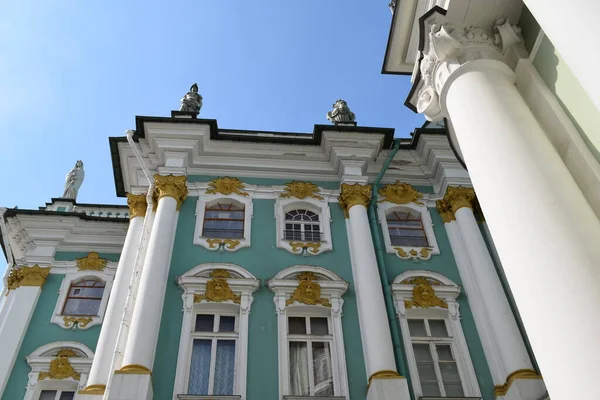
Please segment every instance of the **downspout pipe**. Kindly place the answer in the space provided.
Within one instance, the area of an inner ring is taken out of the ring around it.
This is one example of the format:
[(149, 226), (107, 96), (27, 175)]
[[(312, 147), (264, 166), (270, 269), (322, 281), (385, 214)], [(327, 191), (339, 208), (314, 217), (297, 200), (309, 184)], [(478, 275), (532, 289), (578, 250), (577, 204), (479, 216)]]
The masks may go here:
[[(408, 378), (405, 358), (400, 339), (401, 337), (395, 311), (394, 300), (393, 300), (391, 287), (387, 275), (383, 247), (381, 239), (381, 229), (376, 217), (376, 209), (378, 198), (378, 192), (381, 181), (393, 159), (400, 147), (401, 139), (394, 139), (393, 145), (383, 165), (372, 186), (372, 197), (368, 207), (368, 213), (369, 223), (374, 243), (375, 250), (378, 269), (384, 294), (385, 305), (392, 338), (397, 369), (400, 375)], [(410, 384), (408, 389), (412, 391)]]

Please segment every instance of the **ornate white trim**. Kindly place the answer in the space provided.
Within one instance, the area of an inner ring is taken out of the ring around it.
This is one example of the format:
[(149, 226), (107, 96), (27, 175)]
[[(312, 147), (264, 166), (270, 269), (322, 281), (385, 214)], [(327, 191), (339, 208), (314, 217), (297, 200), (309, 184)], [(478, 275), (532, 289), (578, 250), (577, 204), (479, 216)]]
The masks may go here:
[[(289, 378), (289, 371), (287, 329), (287, 314), (306, 316), (323, 316), (331, 318), (331, 323), (333, 340), (332, 353), (332, 370), (334, 378), (334, 395), (348, 398), (349, 392), (341, 317), (343, 304), (342, 295), (347, 291), (349, 284), (332, 272), (319, 266), (297, 265), (282, 270), (267, 283), (269, 289), (275, 293), (274, 300), (278, 323), (278, 355), (279, 377), (279, 397), (283, 398), (289, 394), (290, 387)], [(310, 305), (302, 304), (296, 301), (289, 305), (285, 304), (295, 291), (300, 282), (295, 277), (303, 272), (313, 272), (317, 277), (316, 282), (321, 286), (321, 297), (329, 300), (331, 307), (320, 305)]]
[[(395, 254), (402, 259), (422, 259), (427, 260), (433, 255), (438, 255), (440, 252), (434, 232), (434, 227), (430, 212), (426, 205), (419, 205), (414, 203), (402, 204), (401, 205), (388, 202), (382, 202), (378, 204), (377, 212), (380, 224), (382, 229), (386, 252)], [(389, 233), (386, 215), (393, 211), (411, 211), (420, 215), (429, 246), (425, 248), (405, 246), (396, 246), (391, 244), (391, 239)], [(427, 252), (422, 250), (427, 248)]]
[[(107, 305), (114, 278), (114, 273), (108, 273), (90, 270), (83, 270), (85, 271), (71, 272), (66, 274), (62, 281), (59, 291), (59, 295), (50, 322), (56, 324), (64, 329), (74, 329), (85, 330), (102, 323)], [(91, 278), (103, 280), (105, 286), (97, 316), (75, 316), (63, 315), (62, 311), (72, 282), (83, 279), (84, 278)], [(76, 321), (72, 318), (81, 318), (86, 320)]]
[[(460, 287), (443, 275), (429, 271), (421, 270), (411, 270), (397, 276), (394, 280), (392, 286), (397, 313), (399, 320), (410, 373), (413, 378), (412, 382), (414, 394), (417, 398), (422, 395), (422, 391), (418, 376), (416, 361), (413, 350), (408, 323), (408, 318), (431, 318), (444, 319), (452, 342), (451, 346), (455, 357), (465, 396), (480, 397), (481, 393), (460, 320), (459, 305), (456, 300), (460, 293)], [(408, 278), (425, 277), (437, 283), (433, 286), (436, 296), (447, 303), (448, 308), (435, 307), (423, 308), (415, 307), (407, 309), (405, 305), (405, 300), (412, 300), (415, 285), (402, 283)]]
[[(233, 252), (245, 247), (250, 247), (251, 231), (251, 222), (253, 214), (253, 205), (251, 196), (243, 196), (236, 194), (226, 195), (218, 194), (212, 195), (203, 194), (198, 197), (196, 208), (196, 222), (193, 243), (204, 247), (209, 250), (218, 251), (228, 251)], [(211, 238), (202, 237), (206, 206), (214, 204), (220, 201), (230, 201), (244, 206), (244, 234), (243, 238), (235, 239), (228, 243), (223, 240), (222, 244), (219, 244)]]
[[(189, 381), (189, 368), (191, 360), (191, 342), (190, 334), (193, 330), (194, 316), (199, 311), (213, 312), (217, 313), (222, 312), (236, 313), (238, 317), (238, 340), (236, 348), (236, 363), (234, 381), (234, 395), (239, 395), (242, 400), (246, 399), (247, 373), (248, 329), (249, 317), (251, 306), (253, 300), (252, 293), (259, 287), (260, 283), (252, 274), (237, 265), (225, 263), (207, 263), (196, 266), (177, 279), (178, 284), (185, 291), (182, 295), (183, 305), (183, 317), (173, 395), (174, 400), (178, 399), (177, 394), (186, 394)], [(219, 302), (210, 302), (204, 299), (199, 303), (194, 303), (194, 294), (206, 294), (207, 284), (212, 278), (210, 276), (211, 272), (218, 269), (229, 271), (231, 277), (226, 280), (233, 293), (240, 296), (239, 305), (230, 300)]]
[[(89, 373), (92, 363), (94, 354), (88, 347), (81, 343), (69, 341), (58, 341), (41, 346), (33, 352), (26, 358), (27, 362), (31, 368), (28, 379), (24, 400), (37, 400), (42, 390), (70, 390), (76, 392), (85, 388)], [(79, 382), (73, 378), (68, 378), (59, 380), (46, 378), (48, 379), (39, 380), (39, 372), (49, 372), (51, 362), (57, 358), (58, 351), (66, 348), (72, 350), (77, 354), (77, 357), (69, 357), (69, 363), (80, 376)]]
[[(278, 198), (275, 202), (276, 234), (276, 239), (277, 247), (284, 249), (294, 254), (305, 255), (318, 255), (324, 252), (332, 250), (331, 223), (330, 209), (327, 201), (307, 197), (306, 199), (288, 198)], [(318, 247), (291, 246), (290, 243), (303, 243), (308, 245), (308, 242), (291, 241), (283, 239), (283, 233), (285, 225), (285, 213), (297, 209), (305, 209), (319, 214), (319, 221), (321, 236), (321, 240)]]

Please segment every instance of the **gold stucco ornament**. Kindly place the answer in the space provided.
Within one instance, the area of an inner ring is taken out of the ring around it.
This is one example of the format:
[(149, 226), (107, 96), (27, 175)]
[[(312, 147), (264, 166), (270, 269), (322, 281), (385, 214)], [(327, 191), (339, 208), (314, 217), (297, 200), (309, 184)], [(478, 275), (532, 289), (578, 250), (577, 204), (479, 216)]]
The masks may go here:
[(300, 282), (298, 286), (290, 298), (286, 301), (286, 305), (290, 305), (296, 301), (304, 304), (313, 305), (319, 304), (327, 307), (331, 307), (330, 301), (325, 298), (321, 298), (321, 287), (317, 281), (317, 276), (311, 272), (303, 272), (298, 275), (297, 278)]
[(83, 270), (87, 270), (102, 271), (105, 269), (108, 260), (101, 258), (97, 252), (89, 252), (87, 256), (82, 258), (77, 258), (76, 263), (78, 270), (82, 271)]
[(245, 187), (245, 183), (237, 178), (227, 177), (220, 177), (216, 179), (209, 182), (209, 187), (206, 191), (206, 194), (215, 194), (219, 193), (224, 195), (237, 194), (243, 196), (248, 196), (247, 192), (242, 191)]
[(65, 316), (64, 318), (63, 316), (64, 327), (70, 328), (74, 328), (76, 327), (81, 328), (85, 328), (91, 321), (92, 323), (92, 318), (90, 317), (71, 317)]
[(220, 249), (225, 248), (229, 250), (233, 250), (240, 244), (240, 240), (228, 239), (216, 239), (212, 238), (214, 239), (206, 239), (206, 241), (209, 245), (209, 248), (218, 248)]
[(515, 380), (520, 379), (542, 379), (542, 376), (533, 370), (529, 369), (520, 369), (509, 374), (507, 378), (505, 383), (501, 385), (496, 385), (494, 388), (494, 395), (497, 397), (505, 396), (508, 392), (511, 386)]
[(436, 295), (431, 283), (425, 277), (418, 277), (408, 281), (404, 281), (401, 283), (410, 284), (415, 284), (413, 291), (413, 300), (405, 300), (404, 303), (406, 308), (414, 308), (412, 307), (426, 308), (435, 307), (448, 308), (447, 303)]
[(380, 196), (384, 197), (386, 198), (379, 201), (385, 201), (397, 204), (403, 204), (414, 203), (420, 205), (424, 204), (418, 200), (424, 196), (419, 192), (411, 185), (407, 183), (403, 183), (397, 180), (394, 184), (388, 184), (380, 188), (378, 192)]
[(371, 191), (371, 185), (362, 185), (357, 183), (352, 185), (345, 183), (341, 185), (341, 192), (338, 198), (339, 204), (344, 211), (345, 217), (348, 218), (348, 213), (351, 208), (356, 205), (360, 205), (367, 207), (371, 199), (372, 194)]
[(447, 201), (446, 202), (443, 198), (442, 200), (437, 200), (436, 203), (436, 207), (438, 211), (441, 216), (444, 223), (449, 223), (455, 220), (454, 210), (453, 212), (452, 207)]
[(475, 193), (473, 188), (460, 186), (458, 187), (448, 187), (445, 195), (443, 199), (450, 207), (454, 214), (461, 208), (466, 207), (473, 209), (473, 203), (475, 199)]
[(156, 199), (154, 204), (157, 205), (161, 198), (166, 197), (173, 197), (177, 202), (177, 209), (178, 211), (185, 200), (186, 200), (188, 192), (187, 185), (187, 176), (164, 175), (160, 175), (154, 175), (155, 187), (155, 194), (152, 195)]
[(431, 248), (414, 248), (407, 250), (401, 247), (393, 247), (398, 257), (405, 260), (412, 259), (417, 259), (428, 260), (431, 256)]
[(50, 271), (50, 267), (44, 268), (36, 264), (31, 267), (25, 266), (17, 268), (13, 268), (7, 280), (7, 285), (9, 290), (14, 290), (23, 286), (36, 286), (41, 287), (43, 286)]
[(309, 242), (289, 242), (290, 247), (293, 252), (299, 252), (301, 251), (303, 255), (307, 252), (314, 254), (318, 253), (321, 246), (321, 243), (315, 242), (317, 243)]
[(310, 182), (293, 181), (285, 184), (285, 192), (280, 195), (280, 198), (288, 198), (295, 197), (300, 199), (304, 199), (308, 197), (314, 198), (320, 200), (324, 199), (322, 196), (318, 195), (319, 189), (317, 185)]
[(40, 372), (38, 376), (38, 380), (43, 380), (47, 378), (61, 380), (61, 379), (72, 378), (78, 382), (80, 378), (80, 374), (74, 370), (72, 366), (69, 361), (69, 357), (77, 357), (77, 354), (73, 350), (69, 349), (61, 349), (58, 353), (56, 358), (50, 362), (50, 367), (48, 372)]
[(194, 294), (194, 302), (198, 303), (204, 300), (211, 302), (221, 302), (230, 300), (239, 305), (242, 297), (233, 293), (226, 279), (231, 278), (230, 274), (227, 270), (221, 269), (215, 269), (210, 273), (211, 280), (207, 282), (206, 294)]
[(144, 194), (136, 195), (127, 193), (127, 202), (129, 209), (130, 216), (130, 220), (137, 217), (145, 217), (147, 206), (146, 195)]

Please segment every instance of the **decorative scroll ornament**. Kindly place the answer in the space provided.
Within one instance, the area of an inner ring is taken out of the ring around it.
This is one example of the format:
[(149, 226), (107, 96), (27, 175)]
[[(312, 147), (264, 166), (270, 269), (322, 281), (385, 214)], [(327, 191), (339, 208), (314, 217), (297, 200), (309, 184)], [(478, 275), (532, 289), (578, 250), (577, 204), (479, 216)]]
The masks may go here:
[(78, 382), (80, 378), (80, 374), (74, 370), (72, 366), (69, 361), (69, 357), (75, 357), (79, 356), (72, 350), (68, 349), (62, 349), (57, 353), (57, 358), (51, 361), (50, 364), (49, 372), (40, 372), (38, 376), (38, 380), (43, 380), (47, 378), (61, 380), (61, 379), (72, 378)]
[(450, 206), (451, 210), (455, 213), (461, 208), (466, 207), (473, 209), (473, 203), (475, 199), (475, 193), (473, 188), (458, 186), (460, 187), (448, 187), (445, 195), (443, 200)]
[(136, 195), (127, 193), (127, 203), (129, 207), (130, 216), (130, 220), (137, 217), (145, 217), (147, 206), (146, 195), (144, 194)]
[(216, 179), (209, 182), (209, 189), (206, 190), (206, 194), (215, 194), (220, 193), (224, 195), (237, 194), (243, 196), (248, 196), (247, 192), (242, 191), (245, 187), (245, 183), (237, 178), (225, 177), (221, 177)]
[(443, 199), (441, 200), (436, 201), (436, 206), (438, 211), (441, 216), (444, 223), (449, 223), (455, 220), (455, 216), (451, 206)]
[(507, 378), (505, 383), (501, 385), (496, 385), (494, 388), (494, 393), (496, 397), (505, 396), (509, 390), (514, 381), (518, 379), (543, 379), (541, 375), (530, 369), (520, 369), (509, 374)]
[(240, 244), (240, 240), (228, 239), (206, 239), (206, 241), (209, 245), (210, 250), (211, 249), (217, 249), (221, 250), (222, 249), (233, 250)]
[(106, 267), (108, 260), (101, 258), (97, 252), (89, 252), (87, 256), (83, 258), (77, 258), (76, 261), (77, 267), (79, 271), (86, 270), (103, 271)]
[(50, 271), (50, 267), (43, 268), (36, 264), (32, 267), (25, 266), (18, 268), (13, 268), (7, 280), (8, 288), (10, 290), (14, 290), (22, 286), (36, 286), (43, 287), (46, 279)]
[(194, 294), (194, 302), (198, 303), (204, 300), (212, 302), (222, 302), (228, 300), (230, 300), (239, 305), (242, 297), (233, 293), (227, 281), (227, 279), (231, 277), (230, 273), (226, 270), (222, 269), (216, 269), (211, 272), (210, 277), (213, 279), (207, 282), (206, 294)]
[(93, 319), (90, 317), (70, 317), (67, 316), (63, 317), (64, 327), (71, 328), (85, 328)]
[(157, 204), (160, 199), (164, 197), (173, 197), (177, 202), (177, 210), (179, 210), (182, 204), (187, 198), (188, 191), (186, 183), (188, 177), (184, 176), (167, 175), (165, 176), (156, 174), (154, 176), (156, 191), (155, 195), (157, 200), (155, 204)]
[(393, 247), (398, 257), (405, 260), (410, 259), (417, 259), (428, 260), (431, 256), (431, 248), (423, 248), (417, 249), (413, 248), (405, 250), (404, 248), (400, 247)]
[(413, 292), (413, 299), (404, 301), (405, 308), (414, 308), (412, 307), (426, 308), (435, 307), (448, 308), (447, 303), (436, 295), (431, 283), (425, 278), (418, 280), (416, 278), (409, 282), (415, 285)]
[(314, 254), (318, 254), (319, 250), (321, 246), (321, 243), (305, 242), (289, 242), (289, 244), (292, 250), (292, 252), (301, 252), (302, 256), (308, 252)]
[(286, 192), (280, 195), (280, 198), (286, 198), (295, 197), (300, 199), (304, 199), (308, 197), (314, 198), (320, 200), (324, 200), (323, 197), (317, 194), (319, 191), (319, 187), (315, 184), (308, 182), (293, 181), (285, 184), (285, 190)]
[(367, 207), (371, 199), (372, 194), (371, 191), (371, 185), (362, 185), (357, 183), (352, 185), (343, 183), (341, 186), (341, 193), (338, 198), (339, 204), (344, 211), (346, 219), (348, 216), (348, 212), (353, 206), (357, 205), (361, 205)]
[(325, 298), (321, 298), (321, 287), (317, 281), (317, 276), (311, 272), (302, 272), (296, 277), (300, 282), (298, 286), (290, 298), (286, 301), (286, 305), (289, 305), (296, 301), (310, 305), (320, 304), (326, 307), (331, 307), (330, 301)]
[(420, 205), (424, 204), (418, 200), (424, 196), (411, 185), (406, 183), (401, 183), (400, 181), (396, 181), (396, 183), (384, 185), (378, 192), (380, 196), (384, 196), (386, 198), (379, 201), (384, 201), (391, 202), (397, 204), (401, 204), (414, 203)]

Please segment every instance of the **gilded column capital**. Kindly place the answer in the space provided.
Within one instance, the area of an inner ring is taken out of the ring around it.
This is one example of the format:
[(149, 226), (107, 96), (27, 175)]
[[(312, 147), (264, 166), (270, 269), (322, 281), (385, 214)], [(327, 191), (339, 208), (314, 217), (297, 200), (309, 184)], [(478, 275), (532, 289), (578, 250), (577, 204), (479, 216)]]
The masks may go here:
[(50, 267), (45, 268), (37, 266), (37, 264), (31, 267), (25, 266), (18, 268), (13, 268), (7, 280), (9, 290), (14, 290), (23, 286), (37, 286), (42, 288), (50, 271)]
[(341, 192), (338, 198), (339, 203), (343, 210), (346, 218), (348, 218), (348, 213), (351, 208), (356, 205), (361, 205), (367, 208), (372, 196), (372, 188), (371, 184), (363, 185), (356, 183), (352, 185), (345, 183), (341, 185)]
[(449, 223), (455, 220), (455, 216), (453, 211), (452, 208), (449, 203), (443, 199), (441, 200), (437, 200), (436, 203), (436, 207), (443, 220), (444, 223)]
[(127, 203), (129, 207), (130, 216), (130, 220), (137, 217), (145, 217), (147, 205), (146, 196), (145, 194), (136, 195), (127, 193)]
[(186, 182), (188, 177), (184, 176), (165, 175), (167, 176), (159, 175), (158, 174), (154, 176), (157, 202), (164, 197), (173, 197), (177, 202), (177, 209), (178, 211), (187, 197), (188, 192)]
[(475, 199), (475, 193), (473, 188), (458, 186), (460, 187), (448, 187), (445, 195), (443, 199), (450, 207), (453, 213), (454, 213), (461, 208), (466, 207), (473, 209), (473, 202)]

